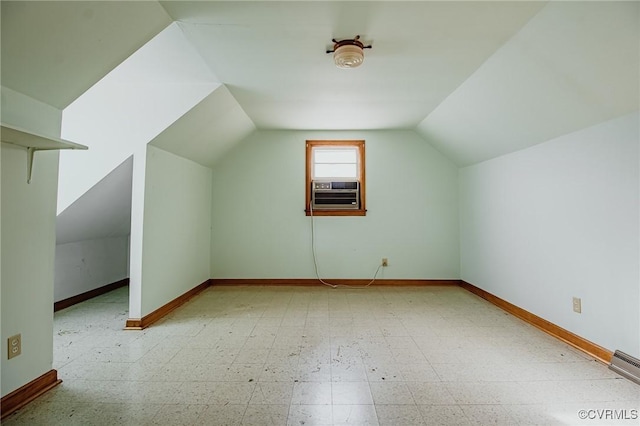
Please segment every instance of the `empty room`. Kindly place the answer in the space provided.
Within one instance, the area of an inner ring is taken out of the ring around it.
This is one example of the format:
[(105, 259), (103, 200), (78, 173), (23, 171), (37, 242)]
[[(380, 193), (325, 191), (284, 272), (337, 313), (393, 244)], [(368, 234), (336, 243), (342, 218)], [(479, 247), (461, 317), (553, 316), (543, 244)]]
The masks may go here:
[(0, 1), (1, 12), (1, 266), (1, 423), (9, 425), (587, 425), (634, 425), (640, 416), (640, 2), (620, 1)]

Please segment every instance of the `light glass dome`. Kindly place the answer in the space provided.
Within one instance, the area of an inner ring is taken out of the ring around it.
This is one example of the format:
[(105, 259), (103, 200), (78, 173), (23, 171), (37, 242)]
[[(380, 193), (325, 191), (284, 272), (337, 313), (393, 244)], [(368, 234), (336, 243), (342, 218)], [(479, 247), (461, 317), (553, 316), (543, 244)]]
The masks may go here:
[(363, 49), (356, 45), (347, 44), (349, 45), (344, 45), (337, 48), (334, 53), (334, 60), (335, 64), (338, 68), (347, 69), (354, 68), (360, 66), (364, 59)]

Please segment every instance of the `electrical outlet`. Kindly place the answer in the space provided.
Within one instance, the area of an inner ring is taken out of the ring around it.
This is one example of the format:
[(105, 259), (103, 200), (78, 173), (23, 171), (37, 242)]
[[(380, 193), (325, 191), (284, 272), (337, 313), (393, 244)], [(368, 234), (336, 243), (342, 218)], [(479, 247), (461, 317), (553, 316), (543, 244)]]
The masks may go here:
[(388, 265), (388, 258), (382, 258), (382, 265), (383, 267), (387, 267)]
[(573, 311), (577, 313), (581, 313), (581, 298), (573, 297)]
[(15, 357), (21, 354), (21, 334), (17, 334), (8, 338), (8, 359), (14, 358)]

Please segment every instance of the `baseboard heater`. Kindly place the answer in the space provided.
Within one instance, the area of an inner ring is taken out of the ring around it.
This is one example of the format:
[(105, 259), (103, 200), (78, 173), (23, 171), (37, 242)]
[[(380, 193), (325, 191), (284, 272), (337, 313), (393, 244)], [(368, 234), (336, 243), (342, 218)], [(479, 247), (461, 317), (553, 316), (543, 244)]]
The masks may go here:
[(638, 384), (640, 384), (640, 360), (633, 357), (623, 352), (616, 350), (612, 358), (609, 368), (619, 374), (629, 379)]

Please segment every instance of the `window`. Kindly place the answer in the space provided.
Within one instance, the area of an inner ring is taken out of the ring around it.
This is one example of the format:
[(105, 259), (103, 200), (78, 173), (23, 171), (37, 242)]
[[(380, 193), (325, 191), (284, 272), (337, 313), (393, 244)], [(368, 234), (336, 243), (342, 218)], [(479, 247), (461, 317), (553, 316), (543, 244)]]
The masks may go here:
[(358, 182), (357, 188), (359, 201), (356, 206), (341, 207), (337, 206), (326, 209), (313, 209), (313, 216), (362, 216), (366, 215), (365, 200), (365, 149), (364, 140), (306, 140), (306, 188), (305, 211), (307, 216), (311, 214), (313, 192), (311, 183), (316, 180), (334, 182)]

